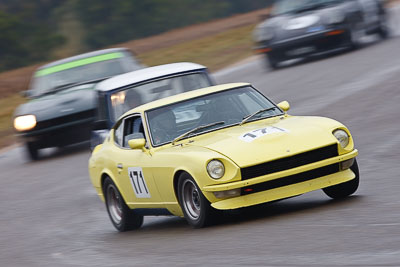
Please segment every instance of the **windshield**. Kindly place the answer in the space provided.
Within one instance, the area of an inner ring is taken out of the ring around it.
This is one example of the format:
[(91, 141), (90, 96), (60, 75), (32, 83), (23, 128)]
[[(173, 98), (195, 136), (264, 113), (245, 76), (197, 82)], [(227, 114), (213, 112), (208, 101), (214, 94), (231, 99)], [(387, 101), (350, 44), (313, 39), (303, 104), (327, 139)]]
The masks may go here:
[(112, 111), (111, 118), (115, 123), (118, 118), (126, 112), (140, 105), (156, 100), (181, 93), (201, 88), (208, 87), (212, 85), (206, 73), (203, 72), (199, 73), (190, 73), (185, 75), (175, 76), (142, 84), (140, 85), (128, 87), (118, 92), (111, 95), (111, 107)]
[(243, 87), (199, 97), (174, 104), (162, 107), (146, 112), (152, 141), (153, 145), (157, 146), (168, 143), (180, 136), (179, 140), (192, 136), (197, 135), (213, 130), (234, 125), (240, 124), (244, 118), (260, 110), (265, 109), (274, 108), (252, 117), (251, 121), (283, 114), (274, 104), (252, 87)]
[(82, 59), (42, 69), (35, 73), (30, 92), (33, 97), (54, 91), (64, 86), (89, 81), (105, 78), (141, 68), (141, 66), (128, 54), (118, 52), (118, 53), (107, 54), (89, 58)]
[(275, 16), (278, 15), (295, 12), (315, 6), (316, 7), (329, 5), (339, 3), (344, 1), (346, 0), (282, 0), (275, 3), (271, 12), (271, 15)]

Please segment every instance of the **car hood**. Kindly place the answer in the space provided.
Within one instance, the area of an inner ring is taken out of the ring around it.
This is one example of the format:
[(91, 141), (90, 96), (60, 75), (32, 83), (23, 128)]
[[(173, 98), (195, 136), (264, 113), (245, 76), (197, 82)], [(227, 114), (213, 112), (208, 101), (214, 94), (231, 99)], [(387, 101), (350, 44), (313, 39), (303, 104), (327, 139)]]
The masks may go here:
[(38, 98), (33, 99), (26, 103), (19, 106), (14, 113), (14, 116), (32, 114), (36, 116), (37, 121), (42, 121), (80, 112), (96, 108), (96, 92), (93, 90), (94, 84), (86, 84), (63, 90), (50, 95), (46, 95)]
[(316, 32), (324, 29), (327, 27), (329, 16), (334, 13), (340, 12), (344, 12), (342, 4), (337, 6), (331, 6), (319, 9), (307, 11), (299, 13), (292, 13), (280, 15), (271, 18), (258, 25), (258, 28), (265, 28), (273, 32), (273, 40), (276, 41), (283, 40), (295, 37), (304, 34)]
[(338, 142), (331, 132), (336, 128), (343, 127), (343, 125), (331, 119), (318, 117), (287, 117), (283, 119), (279, 118), (273, 118), (245, 124), (241, 126), (236, 126), (205, 134), (191, 139), (188, 145), (204, 147), (217, 152), (231, 159), (240, 167), (245, 167), (297, 154), (303, 152), (319, 148), (336, 143)]

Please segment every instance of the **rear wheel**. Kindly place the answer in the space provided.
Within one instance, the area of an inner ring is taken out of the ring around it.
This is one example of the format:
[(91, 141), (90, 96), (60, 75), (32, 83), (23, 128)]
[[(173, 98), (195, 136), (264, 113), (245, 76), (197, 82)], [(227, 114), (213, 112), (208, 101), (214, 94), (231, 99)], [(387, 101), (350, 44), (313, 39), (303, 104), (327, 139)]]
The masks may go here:
[(210, 203), (204, 196), (192, 177), (188, 173), (184, 173), (179, 177), (178, 188), (178, 196), (181, 207), (185, 218), (189, 224), (196, 228), (200, 228), (209, 225), (213, 223), (217, 212), (214, 208), (211, 207)]
[(26, 145), (27, 154), (29, 158), (30, 159), (34, 161), (39, 159), (39, 149), (36, 143), (32, 142), (27, 142)]
[(143, 223), (143, 216), (138, 214), (127, 206), (120, 193), (113, 181), (108, 177), (104, 180), (103, 190), (107, 211), (109, 215), (111, 221), (116, 229), (121, 232), (127, 231), (135, 229), (140, 228)]
[(347, 197), (351, 195), (358, 189), (359, 183), (359, 171), (357, 162), (355, 159), (354, 163), (350, 169), (353, 171), (356, 177), (353, 179), (347, 182), (325, 188), (322, 190), (326, 193), (325, 194), (334, 199), (341, 199)]

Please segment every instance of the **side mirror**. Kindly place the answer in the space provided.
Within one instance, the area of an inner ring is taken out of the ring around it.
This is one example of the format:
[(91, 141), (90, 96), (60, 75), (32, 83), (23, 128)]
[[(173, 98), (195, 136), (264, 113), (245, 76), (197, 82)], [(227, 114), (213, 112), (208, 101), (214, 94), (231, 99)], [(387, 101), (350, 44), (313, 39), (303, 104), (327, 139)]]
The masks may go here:
[(284, 111), (286, 113), (290, 108), (290, 103), (289, 105), (288, 101), (283, 101), (279, 103), (278, 106), (278, 107)]
[(128, 141), (128, 144), (131, 149), (141, 149), (143, 150), (145, 146), (146, 142), (144, 138), (140, 138), (142, 139), (132, 139)]

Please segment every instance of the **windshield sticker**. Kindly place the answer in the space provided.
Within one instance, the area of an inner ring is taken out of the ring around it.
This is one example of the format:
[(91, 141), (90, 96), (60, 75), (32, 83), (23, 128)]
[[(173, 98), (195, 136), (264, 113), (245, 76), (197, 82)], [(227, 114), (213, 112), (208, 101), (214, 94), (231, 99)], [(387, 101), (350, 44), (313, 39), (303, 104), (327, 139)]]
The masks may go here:
[(147, 185), (144, 178), (143, 171), (141, 167), (131, 167), (129, 168), (128, 169), (128, 174), (135, 194), (137, 198), (151, 198), (150, 193)]
[(119, 58), (123, 58), (123, 54), (119, 52), (113, 52), (115, 53), (111, 53), (95, 56), (74, 61), (65, 63), (47, 68), (39, 70), (35, 73), (35, 77), (39, 77), (47, 75), (65, 70), (74, 68), (90, 64)]
[(251, 131), (244, 134), (239, 137), (240, 140), (244, 141), (249, 143), (265, 135), (276, 133), (286, 133), (289, 131), (287, 130), (282, 128), (274, 127), (265, 127), (267, 128), (263, 128)]

